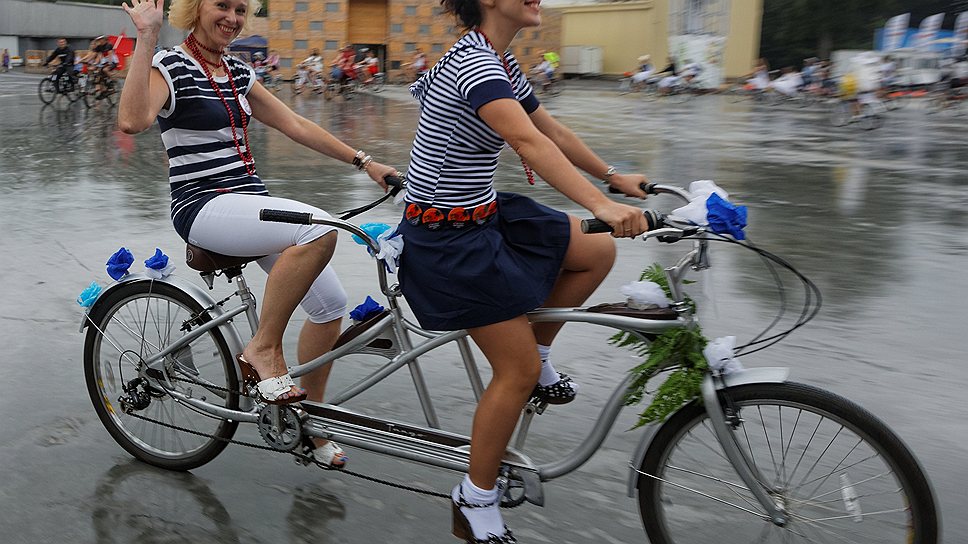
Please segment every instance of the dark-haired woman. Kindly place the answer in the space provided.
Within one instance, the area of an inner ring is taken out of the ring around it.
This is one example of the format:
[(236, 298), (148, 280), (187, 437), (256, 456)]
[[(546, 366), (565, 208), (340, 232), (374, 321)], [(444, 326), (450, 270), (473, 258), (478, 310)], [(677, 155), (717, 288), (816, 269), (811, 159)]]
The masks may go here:
[(523, 405), (532, 394), (557, 403), (568, 402), (577, 389), (546, 360), (551, 344), (561, 324), (531, 324), (525, 314), (538, 306), (580, 306), (608, 274), (616, 254), (612, 239), (604, 235), (581, 235), (578, 220), (519, 195), (495, 192), (493, 182), (500, 151), (506, 142), (521, 156), (528, 179), (533, 171), (569, 198), (614, 227), (616, 237), (634, 237), (649, 228), (639, 208), (613, 202), (579, 172), (576, 167), (633, 197), (646, 197), (639, 187), (645, 176), (619, 173), (596, 155), (574, 133), (555, 121), (539, 103), (513, 55), (505, 51), (519, 29), (540, 25), (539, 3), (519, 0), (445, 0), (441, 3), (469, 30), (411, 90), (422, 106), (408, 173), (408, 198), (405, 216), (399, 227), (406, 242), (398, 279), (411, 307), (423, 327), (440, 330), (467, 329), (490, 363), (494, 374), (478, 405), (473, 423), (469, 474), (453, 490), (454, 535), (469, 542), (498, 543), (516, 542), (505, 526), (498, 507), (499, 491), (495, 485), (500, 462)]
[[(279, 404), (322, 399), (329, 367), (315, 371), (301, 379), (305, 390), (296, 387), (287, 370), (282, 347), (283, 330), (298, 303), (310, 314), (300, 333), (297, 356), (302, 363), (328, 352), (338, 336), (346, 302), (345, 293), (329, 262), (335, 250), (336, 234), (333, 228), (318, 225), (304, 226), (260, 222), (260, 208), (276, 208), (325, 215), (323, 210), (291, 200), (271, 197), (256, 171), (247, 131), (250, 116), (278, 130), (295, 141), (328, 156), (357, 166), (385, 188), (382, 178), (395, 170), (376, 162), (294, 112), (256, 81), (254, 70), (240, 59), (223, 54), (226, 47), (238, 36), (258, 6), (257, 0), (173, 0), (168, 14), (171, 25), (191, 32), (181, 45), (154, 54), (163, 20), (163, 0), (134, 0), (123, 6), (137, 29), (137, 42), (119, 104), (118, 125), (127, 133), (143, 132), (157, 120), (168, 155), (173, 222), (179, 235), (188, 242), (217, 253), (240, 256), (265, 256), (257, 261), (269, 273), (257, 332), (238, 358), (243, 372), (256, 378), (261, 401)], [(321, 465), (342, 465), (346, 458), (338, 445), (319, 439), (314, 456)]]

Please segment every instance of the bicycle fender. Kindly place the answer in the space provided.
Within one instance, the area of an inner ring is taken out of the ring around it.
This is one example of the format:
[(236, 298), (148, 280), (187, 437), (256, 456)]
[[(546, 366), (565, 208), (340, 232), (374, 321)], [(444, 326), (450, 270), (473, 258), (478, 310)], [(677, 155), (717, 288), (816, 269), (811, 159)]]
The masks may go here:
[[(215, 300), (204, 290), (197, 285), (185, 279), (175, 275), (170, 275), (161, 279), (153, 279), (142, 273), (129, 273), (120, 280), (107, 287), (83, 316), (80, 326), (79, 331), (83, 333), (85, 328), (90, 324), (89, 316), (98, 316), (107, 309), (103, 307), (102, 301), (107, 299), (106, 294), (127, 284), (134, 282), (154, 282), (168, 284), (186, 293), (204, 308), (210, 308), (209, 313), (215, 318), (223, 313), (222, 307), (215, 304)], [(244, 345), (238, 332), (229, 322), (218, 328), (223, 335), (231, 353), (241, 353)]]
[[(763, 367), (738, 370), (724, 377), (725, 385), (717, 381), (717, 390), (724, 388), (756, 383), (781, 383), (786, 382), (789, 376), (790, 370), (784, 367)], [(627, 483), (627, 497), (634, 498), (636, 491), (636, 486), (639, 475), (638, 470), (654, 437), (664, 422), (649, 424), (636, 447), (630, 461), (629, 476)]]

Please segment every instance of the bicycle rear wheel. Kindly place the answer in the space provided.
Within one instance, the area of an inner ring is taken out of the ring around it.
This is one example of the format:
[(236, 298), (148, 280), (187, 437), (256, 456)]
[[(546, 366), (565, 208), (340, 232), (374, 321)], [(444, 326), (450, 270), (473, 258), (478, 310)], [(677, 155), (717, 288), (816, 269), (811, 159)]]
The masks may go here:
[(783, 527), (773, 525), (725, 457), (702, 405), (693, 402), (676, 413), (659, 429), (642, 462), (637, 486), (640, 511), (651, 544), (804, 542), (936, 544), (938, 537), (938, 521), (932, 491), (916, 459), (900, 439), (876, 417), (848, 400), (818, 388), (796, 383), (743, 385), (720, 393), (735, 405), (741, 419), (733, 435), (762, 478), (771, 496), (786, 509), (790, 521)]
[[(175, 400), (159, 381), (147, 375), (144, 358), (163, 349), (209, 320), (199, 303), (184, 292), (168, 284), (145, 280), (131, 282), (107, 293), (91, 314), (84, 347), (84, 370), (88, 391), (98, 417), (111, 435), (125, 450), (142, 461), (170, 470), (189, 470), (207, 463), (224, 449), (237, 428), (237, 422), (213, 418)], [(230, 409), (238, 409), (239, 395), (228, 393), (239, 389), (233, 357), (221, 332), (216, 327), (165, 358), (164, 368), (173, 388), (179, 392)], [(143, 408), (126, 413), (119, 398), (132, 395), (128, 390), (134, 385), (148, 405)]]

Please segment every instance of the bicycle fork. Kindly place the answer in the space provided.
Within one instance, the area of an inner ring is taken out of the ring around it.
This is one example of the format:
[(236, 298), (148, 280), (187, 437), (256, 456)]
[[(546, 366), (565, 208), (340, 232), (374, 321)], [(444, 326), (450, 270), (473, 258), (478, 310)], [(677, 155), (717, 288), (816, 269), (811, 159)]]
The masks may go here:
[(727, 406), (731, 420), (727, 421), (722, 404), (717, 393), (716, 380), (712, 375), (707, 374), (701, 386), (702, 397), (706, 411), (715, 434), (727, 458), (741, 479), (755, 498), (763, 508), (770, 521), (776, 525), (782, 527), (786, 525), (789, 519), (785, 506), (779, 503), (766, 491), (763, 478), (752, 462), (738, 444), (734, 433), (731, 428), (740, 423), (739, 414), (733, 411), (732, 406)]

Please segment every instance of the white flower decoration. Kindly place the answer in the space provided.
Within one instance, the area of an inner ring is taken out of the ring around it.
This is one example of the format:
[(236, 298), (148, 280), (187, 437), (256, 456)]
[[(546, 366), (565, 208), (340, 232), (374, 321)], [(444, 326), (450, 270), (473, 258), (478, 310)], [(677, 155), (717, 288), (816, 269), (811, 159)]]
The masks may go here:
[(620, 288), (620, 292), (627, 297), (629, 307), (635, 309), (645, 309), (658, 307), (663, 308), (670, 307), (671, 301), (666, 295), (662, 288), (656, 282), (640, 281), (630, 283), (625, 285)]
[(718, 371), (725, 375), (744, 369), (742, 364), (734, 358), (734, 353), (736, 338), (735, 336), (727, 336), (718, 338), (708, 343), (704, 349), (703, 354), (707, 361), (710, 368)]

